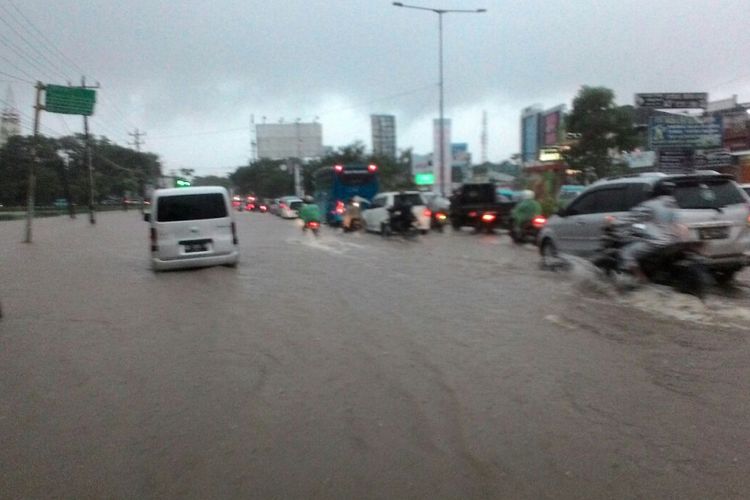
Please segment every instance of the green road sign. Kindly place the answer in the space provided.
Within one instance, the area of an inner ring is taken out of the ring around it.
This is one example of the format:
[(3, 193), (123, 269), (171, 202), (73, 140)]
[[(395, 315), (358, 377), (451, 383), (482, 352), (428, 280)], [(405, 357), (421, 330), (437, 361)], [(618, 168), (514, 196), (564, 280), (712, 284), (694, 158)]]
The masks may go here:
[(179, 179), (175, 179), (175, 187), (190, 187), (191, 185), (190, 181), (183, 179), (177, 178)]
[(416, 185), (431, 185), (435, 183), (434, 174), (432, 173), (417, 173), (414, 177), (414, 181)]
[(46, 85), (45, 90), (45, 111), (52, 113), (82, 115), (89, 116), (93, 114), (96, 97), (95, 91), (91, 89), (76, 87), (70, 87), (54, 85)]

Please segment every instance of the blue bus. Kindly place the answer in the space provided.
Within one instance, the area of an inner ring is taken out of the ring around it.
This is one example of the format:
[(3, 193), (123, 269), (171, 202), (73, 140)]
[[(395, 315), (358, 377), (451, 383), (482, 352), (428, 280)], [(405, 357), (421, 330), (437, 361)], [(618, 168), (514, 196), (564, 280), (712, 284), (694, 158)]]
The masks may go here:
[(369, 201), (378, 193), (379, 187), (378, 181), (377, 166), (373, 164), (353, 163), (347, 163), (326, 167), (322, 167), (314, 173), (314, 198), (320, 209), (322, 214), (325, 214), (326, 222), (331, 225), (340, 225), (342, 221), (346, 203), (356, 195)]

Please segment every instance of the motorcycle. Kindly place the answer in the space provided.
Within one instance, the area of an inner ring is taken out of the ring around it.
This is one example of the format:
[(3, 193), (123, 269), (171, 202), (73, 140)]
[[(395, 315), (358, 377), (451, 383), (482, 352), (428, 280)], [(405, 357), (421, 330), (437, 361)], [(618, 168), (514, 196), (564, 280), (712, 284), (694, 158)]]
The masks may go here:
[(449, 223), (448, 212), (440, 210), (432, 211), (431, 218), (431, 229), (443, 233), (445, 225)]
[(316, 221), (312, 220), (314, 221), (309, 221), (303, 224), (303, 232), (305, 232), (309, 229), (316, 237), (319, 235), (320, 225), (320, 221)]
[(412, 238), (419, 234), (419, 229), (417, 225), (418, 221), (412, 212), (410, 207), (404, 209), (396, 208), (392, 209), (390, 216), (387, 222), (383, 223), (383, 227), (382, 236), (387, 237), (393, 234), (399, 234), (407, 238)]
[[(656, 247), (638, 259), (639, 268), (650, 282), (673, 287), (680, 292), (703, 298), (711, 280), (705, 264), (705, 260), (700, 253), (703, 243), (699, 241), (677, 239), (667, 244)], [(594, 265), (603, 271), (608, 278), (621, 274), (632, 274), (631, 270), (626, 268), (621, 251), (627, 246), (646, 239), (645, 228), (643, 224), (622, 225), (610, 224), (604, 227), (600, 249), (593, 260)]]
[(510, 235), (513, 242), (517, 244), (521, 244), (529, 242), (536, 243), (537, 239), (539, 233), (546, 223), (547, 221), (546, 217), (539, 215), (524, 223), (520, 228), (514, 223), (512, 225), (510, 231)]

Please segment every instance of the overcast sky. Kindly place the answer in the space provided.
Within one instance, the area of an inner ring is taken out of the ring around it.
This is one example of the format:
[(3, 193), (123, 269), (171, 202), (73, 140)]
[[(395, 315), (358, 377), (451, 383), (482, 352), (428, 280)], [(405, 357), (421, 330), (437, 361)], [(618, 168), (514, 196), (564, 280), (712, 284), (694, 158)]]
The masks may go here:
[[(173, 0), (0, 0), (0, 68), (3, 87), (11, 86), (26, 130), (31, 128), (33, 85), (12, 78), (58, 83), (79, 80), (81, 73), (101, 84), (92, 130), (122, 144), (132, 139), (126, 133), (137, 128), (147, 133), (144, 149), (159, 154), (166, 169), (195, 168), (198, 174), (224, 174), (247, 162), (250, 154), (249, 117), (309, 121), (319, 116), (326, 145), (341, 146), (360, 139), (370, 146), (369, 114), (390, 113), (397, 117), (398, 148), (413, 147), (418, 154), (432, 150), (431, 120), (437, 117), (437, 17), (434, 13), (394, 7), (386, 0)], [(497, 162), (519, 151), (519, 115), (522, 108), (539, 102), (546, 108), (571, 101), (581, 85), (602, 85), (614, 88), (619, 104), (632, 104), (634, 92), (708, 91), (712, 100), (737, 94), (742, 102), (750, 101), (750, 4), (745, 0), (436, 0), (414, 3), (440, 8), (487, 8), (486, 14), (449, 14), (444, 17), (444, 47), (446, 116), (453, 119), (453, 142), (468, 142), (475, 159), (479, 161), (482, 111), (488, 111), (489, 159)], [(79, 117), (42, 114), (43, 133), (53, 135), (82, 130)]]

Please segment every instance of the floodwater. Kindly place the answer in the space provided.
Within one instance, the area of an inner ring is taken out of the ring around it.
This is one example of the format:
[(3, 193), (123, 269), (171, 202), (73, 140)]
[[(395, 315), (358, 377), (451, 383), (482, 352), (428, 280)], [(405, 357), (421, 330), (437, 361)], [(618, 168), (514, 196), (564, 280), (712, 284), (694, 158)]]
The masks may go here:
[(96, 226), (62, 217), (35, 221), (35, 243), (23, 245), (23, 222), (0, 222), (0, 296), (5, 314), (0, 326), (0, 497), (313, 498), (534, 498), (613, 497), (746, 498), (750, 492), (750, 320), (747, 272), (733, 289), (713, 291), (705, 302), (654, 285), (623, 294), (582, 263), (557, 274), (540, 270), (535, 248), (514, 246), (507, 236), (445, 232), (408, 241), (369, 234), (342, 234), (324, 226), (319, 238), (303, 233), (295, 223), (256, 213), (237, 213), (242, 256), (237, 269), (221, 267), (155, 274), (148, 267), (147, 226), (135, 212), (101, 214)]

